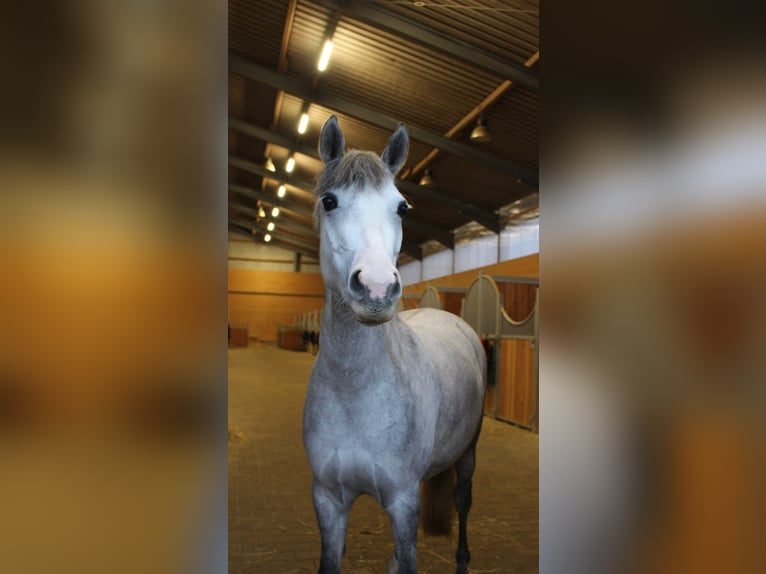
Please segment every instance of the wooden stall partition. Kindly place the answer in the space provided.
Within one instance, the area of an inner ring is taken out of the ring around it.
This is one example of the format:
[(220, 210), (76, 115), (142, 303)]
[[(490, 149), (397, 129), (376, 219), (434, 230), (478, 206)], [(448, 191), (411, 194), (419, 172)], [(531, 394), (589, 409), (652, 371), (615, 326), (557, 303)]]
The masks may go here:
[(503, 307), (510, 318), (515, 321), (522, 321), (527, 318), (534, 308), (536, 300), (538, 286), (535, 284), (527, 284), (508, 282), (501, 282), (497, 284), (503, 303)]
[(462, 302), (465, 297), (465, 292), (440, 291), (440, 296), (442, 303), (443, 309), (456, 315), (460, 316), (462, 307)]
[(519, 339), (502, 339), (500, 343), (500, 349), (498, 359), (498, 371), (497, 414), (498, 418), (509, 420), (534, 428), (536, 423), (534, 419), (536, 387), (535, 356), (531, 341)]
[(428, 286), (441, 287), (453, 287), (468, 288), (480, 272), (490, 275), (509, 276), (531, 278), (539, 278), (539, 254), (532, 254), (527, 256), (482, 267), (405, 286), (403, 291), (418, 298)]
[(400, 298), (400, 310), (409, 310), (418, 308), (419, 298), (420, 297), (413, 294), (407, 293)]

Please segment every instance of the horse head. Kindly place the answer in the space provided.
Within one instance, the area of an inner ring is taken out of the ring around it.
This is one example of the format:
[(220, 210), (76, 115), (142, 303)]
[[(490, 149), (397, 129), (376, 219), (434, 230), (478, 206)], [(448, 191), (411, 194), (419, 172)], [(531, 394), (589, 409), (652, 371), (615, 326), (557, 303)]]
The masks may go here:
[(345, 140), (334, 114), (325, 122), (320, 135), (319, 150), (324, 166), (317, 179), (316, 221), (320, 232), (320, 265), (325, 284), (341, 294), (342, 299), (349, 304), (356, 320), (366, 324), (379, 324), (390, 320), (395, 314), (397, 301), (402, 293), (401, 279), (396, 264), (402, 241), (402, 219), (410, 206), (394, 185), (394, 175), (401, 169), (407, 157), (409, 138), (406, 130), (401, 123), (389, 140), (381, 156), (367, 151), (352, 150), (344, 154)]

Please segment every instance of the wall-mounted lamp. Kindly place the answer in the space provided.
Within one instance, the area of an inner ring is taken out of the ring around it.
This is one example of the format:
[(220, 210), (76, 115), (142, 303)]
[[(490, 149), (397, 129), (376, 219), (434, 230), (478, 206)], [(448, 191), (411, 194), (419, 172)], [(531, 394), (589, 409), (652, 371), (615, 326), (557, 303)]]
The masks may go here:
[(271, 216), (274, 218), (278, 217), (280, 212), (279, 208), (275, 206), (272, 210), (271, 212)]
[(286, 189), (285, 185), (280, 185), (277, 191), (277, 196), (280, 198), (284, 198), (286, 194)]
[(275, 226), (274, 222), (269, 222), (267, 226), (267, 230), (270, 232), (274, 230)]
[(293, 156), (290, 156), (287, 161), (285, 168), (286, 173), (290, 173), (294, 170), (295, 164), (295, 160)]
[(264, 237), (264, 241), (266, 242), (270, 242), (272, 238), (270, 234), (266, 234)]

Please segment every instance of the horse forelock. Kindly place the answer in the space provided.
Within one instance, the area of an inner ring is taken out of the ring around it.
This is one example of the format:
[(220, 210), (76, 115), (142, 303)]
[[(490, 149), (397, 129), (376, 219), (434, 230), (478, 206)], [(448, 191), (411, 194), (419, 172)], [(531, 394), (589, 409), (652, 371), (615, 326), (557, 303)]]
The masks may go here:
[(355, 150), (351, 150), (341, 158), (326, 165), (317, 178), (316, 196), (320, 197), (324, 193), (333, 189), (350, 189), (356, 191), (367, 189), (381, 190), (391, 174), (378, 156), (374, 152)]

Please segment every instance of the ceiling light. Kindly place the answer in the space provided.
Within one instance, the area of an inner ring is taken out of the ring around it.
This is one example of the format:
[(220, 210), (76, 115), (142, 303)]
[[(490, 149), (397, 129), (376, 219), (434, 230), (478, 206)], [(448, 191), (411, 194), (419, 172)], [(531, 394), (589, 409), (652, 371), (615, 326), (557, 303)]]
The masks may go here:
[(263, 218), (267, 215), (262, 207), (258, 209), (258, 216), (259, 218)]
[(271, 236), (270, 234), (266, 234), (264, 237), (264, 241), (266, 242), (270, 242), (272, 237)]
[(491, 140), (491, 135), (487, 127), (487, 121), (483, 116), (478, 119), (476, 127), (472, 131), (470, 135), (470, 140), (476, 142), (487, 142)]
[(269, 222), (267, 226), (267, 230), (269, 231), (273, 231), (275, 227), (275, 226), (274, 222)]
[(294, 157), (291, 156), (287, 161), (285, 168), (285, 169), (287, 173), (291, 173), (293, 170), (295, 166), (295, 161)]
[(298, 133), (303, 135), (306, 131), (308, 126), (309, 118), (308, 113), (305, 112), (301, 115), (298, 127)]
[(278, 217), (278, 216), (280, 212), (279, 208), (275, 206), (272, 210), (271, 212), (271, 216), (275, 218)]
[(435, 184), (433, 178), (431, 169), (426, 169), (419, 183), (420, 186), (429, 187), (433, 187)]
[(280, 185), (277, 192), (277, 196), (280, 198), (281, 198), (285, 197), (286, 193), (286, 189), (285, 185)]
[(275, 164), (271, 158), (267, 158), (265, 165), (266, 169), (271, 172), (275, 172), (276, 170)]
[(331, 40), (327, 40), (324, 45), (321, 54), (317, 67), (319, 71), (325, 71), (329, 62), (330, 57), (333, 49), (333, 43)]

